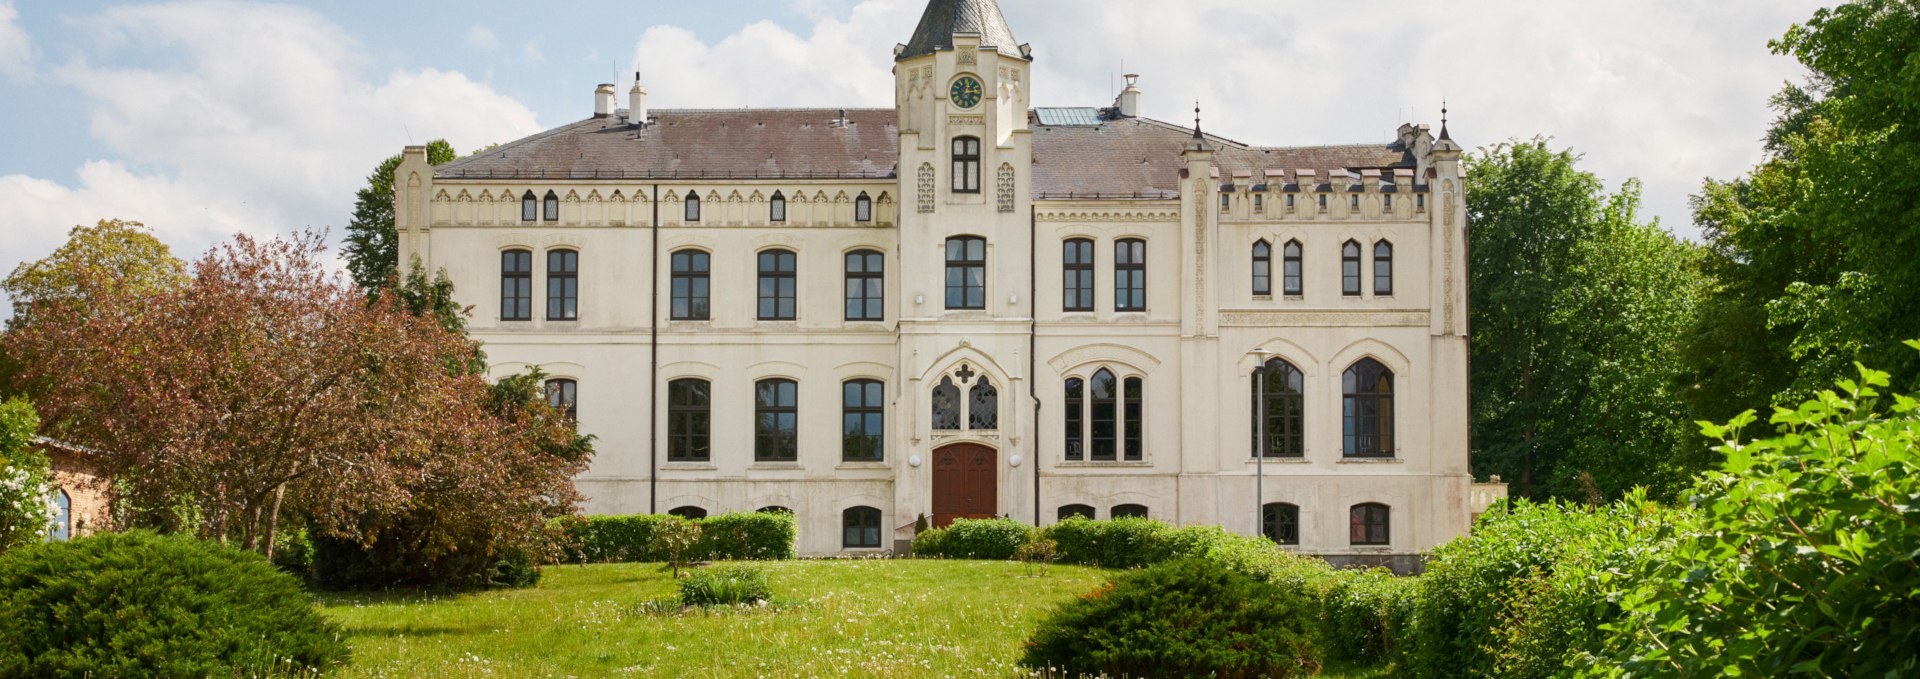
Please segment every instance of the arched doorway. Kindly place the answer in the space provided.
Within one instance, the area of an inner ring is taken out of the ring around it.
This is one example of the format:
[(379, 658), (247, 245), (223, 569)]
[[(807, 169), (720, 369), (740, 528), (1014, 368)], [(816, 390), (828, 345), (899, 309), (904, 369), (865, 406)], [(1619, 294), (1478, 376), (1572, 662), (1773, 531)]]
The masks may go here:
[(958, 518), (991, 518), (997, 516), (997, 457), (994, 450), (983, 445), (968, 443), (958, 443), (935, 450), (932, 486), (933, 521), (935, 527), (945, 528)]

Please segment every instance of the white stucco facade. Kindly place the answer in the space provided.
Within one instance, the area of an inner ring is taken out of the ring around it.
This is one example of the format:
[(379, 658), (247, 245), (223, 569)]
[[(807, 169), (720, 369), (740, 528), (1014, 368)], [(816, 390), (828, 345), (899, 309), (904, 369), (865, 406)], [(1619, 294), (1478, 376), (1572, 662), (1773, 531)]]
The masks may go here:
[[(1382, 144), (1315, 148), (1256, 147), (1137, 117), (1137, 87), (1087, 122), (1031, 110), (1031, 48), (982, 42), (1011, 38), (992, 1), (935, 1), (911, 43), (898, 51), (896, 108), (886, 111), (659, 111), (611, 110), (612, 94), (595, 91), (596, 117), (438, 169), (412, 148), (396, 174), (401, 256), (449, 273), (498, 377), (534, 368), (576, 383), (580, 428), (598, 439), (592, 468), (578, 480), (593, 513), (646, 513), (693, 506), (711, 514), (782, 506), (796, 512), (803, 554), (851, 552), (844, 527), (850, 507), (879, 509), (883, 549), (894, 548), (957, 478), (952, 450), (976, 451), (991, 464), (964, 480), (970, 511), (1051, 524), (1072, 504), (1108, 519), (1116, 506), (1141, 505), (1154, 518), (1257, 534), (1262, 502), (1296, 506), (1298, 550), (1334, 556), (1415, 555), (1464, 532), (1492, 490), (1475, 491), (1468, 469), (1466, 229), (1458, 144), (1413, 125)], [(1257, 501), (1252, 396), (1258, 351), (1286, 361), (1301, 373), (1298, 456), (1266, 458)], [(1390, 449), (1349, 455), (1344, 372), (1365, 359), (1391, 370)], [(756, 383), (789, 379), (797, 390), (794, 459), (770, 460), (757, 449)], [(1139, 379), (1137, 428), (1122, 396), (1113, 404), (1114, 460), (1097, 459), (1099, 406), (1083, 394), (1077, 434), (1068, 432), (1068, 380), (1092, 381), (1104, 369), (1119, 386)], [(698, 379), (710, 386), (706, 459), (673, 460), (669, 384)], [(859, 379), (884, 385), (880, 460), (846, 459), (844, 386)], [(884, 260), (883, 319), (847, 320), (848, 254), (878, 252)], [(938, 427), (934, 391), (946, 379), (967, 391), (988, 380), (997, 421)], [(706, 254), (709, 318), (675, 321), (673, 254)], [(763, 321), (761, 254), (793, 253), (793, 319)], [(961, 266), (960, 308), (949, 305), (950, 238), (984, 239), (983, 279)], [(1068, 302), (1066, 248), (1092, 241), (1092, 308)], [(1121, 304), (1119, 242), (1142, 241), (1145, 308)], [(527, 252), (531, 314), (519, 321), (502, 272), (504, 252)], [(549, 252), (577, 256), (577, 291), (564, 302), (549, 300)], [(978, 192), (956, 191), (955, 139), (979, 139)], [(840, 168), (796, 170), (817, 139), (833, 139)], [(1385, 536), (1354, 528), (1356, 504), (1388, 509)], [(1361, 293), (1347, 295), (1343, 244), (1360, 246)], [(1299, 295), (1286, 290), (1284, 247), (1300, 246)], [(1255, 291), (1254, 247), (1270, 248), (1268, 293)], [(1390, 284), (1376, 285), (1376, 245), (1391, 244)], [(963, 79), (980, 84), (978, 102), (954, 85)], [(1130, 185), (1107, 170), (1121, 166), (1143, 178)], [(558, 320), (549, 302), (571, 306), (575, 317)], [(535, 219), (522, 219), (527, 196), (536, 197)], [(700, 196), (698, 220), (688, 213), (687, 195)]]

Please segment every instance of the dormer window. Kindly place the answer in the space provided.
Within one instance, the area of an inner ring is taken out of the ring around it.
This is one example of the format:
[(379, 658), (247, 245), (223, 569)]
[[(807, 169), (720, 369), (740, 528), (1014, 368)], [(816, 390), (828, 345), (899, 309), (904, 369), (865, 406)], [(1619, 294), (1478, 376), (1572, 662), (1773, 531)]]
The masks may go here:
[(1328, 209), (1328, 198), (1326, 194), (1320, 194), (1318, 197), (1318, 209), (1323, 212)]
[(1389, 211), (1393, 209), (1393, 196), (1390, 194), (1383, 194), (1383, 208)]
[(1263, 195), (1255, 193), (1254, 198), (1254, 210), (1261, 213), (1264, 209), (1264, 199)]
[(560, 200), (555, 192), (549, 191), (546, 195), (544, 201), (544, 215), (543, 220), (551, 222), (556, 222), (560, 220)]
[(867, 193), (862, 192), (855, 201), (855, 222), (872, 222), (872, 201)]
[(1285, 206), (1288, 211), (1292, 211), (1295, 207), (1295, 196), (1290, 194), (1285, 196)]
[(786, 200), (781, 192), (776, 191), (773, 195), (770, 201), (770, 208), (769, 218), (770, 222), (781, 223), (787, 221), (787, 205)]
[(1222, 212), (1228, 211), (1230, 208), (1230, 194), (1226, 194), (1222, 193), (1220, 203), (1220, 208)]
[(697, 192), (689, 192), (684, 202), (685, 216), (684, 221), (690, 223), (699, 222), (701, 219), (701, 202)]
[(1360, 197), (1357, 195), (1350, 195), (1350, 209), (1357, 210), (1360, 208)]

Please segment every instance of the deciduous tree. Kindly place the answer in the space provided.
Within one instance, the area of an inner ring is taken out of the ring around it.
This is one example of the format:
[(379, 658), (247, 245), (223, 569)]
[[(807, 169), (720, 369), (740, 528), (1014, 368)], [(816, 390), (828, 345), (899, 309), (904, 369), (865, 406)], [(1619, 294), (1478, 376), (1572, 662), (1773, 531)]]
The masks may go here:
[[(404, 158), (397, 154), (381, 162), (367, 178), (367, 185), (357, 192), (354, 214), (347, 227), (344, 251), (348, 269), (355, 283), (365, 290), (373, 291), (387, 289), (402, 271), (398, 251), (398, 239), (395, 219), (393, 174)], [(428, 162), (433, 165), (445, 164), (458, 158), (458, 154), (450, 144), (443, 140), (434, 140), (427, 144)]]

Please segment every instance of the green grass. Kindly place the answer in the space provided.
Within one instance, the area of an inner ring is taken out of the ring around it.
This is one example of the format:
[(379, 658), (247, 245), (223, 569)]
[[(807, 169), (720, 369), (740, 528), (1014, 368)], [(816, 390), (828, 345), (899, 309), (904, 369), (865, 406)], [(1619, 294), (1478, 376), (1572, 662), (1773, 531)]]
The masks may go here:
[(423, 595), (323, 595), (324, 610), (347, 628), (354, 653), (353, 665), (342, 677), (551, 677), (824, 677), (1019, 676), (1016, 662), (1026, 635), (1052, 606), (1100, 586), (1106, 571), (1055, 565), (1044, 578), (1026, 578), (1019, 564), (1008, 562), (883, 560), (879, 561), (797, 561), (757, 564), (768, 572), (777, 604), (762, 610), (649, 614), (643, 604), (675, 596), (676, 584), (657, 564), (548, 567), (538, 588), (451, 597)]

